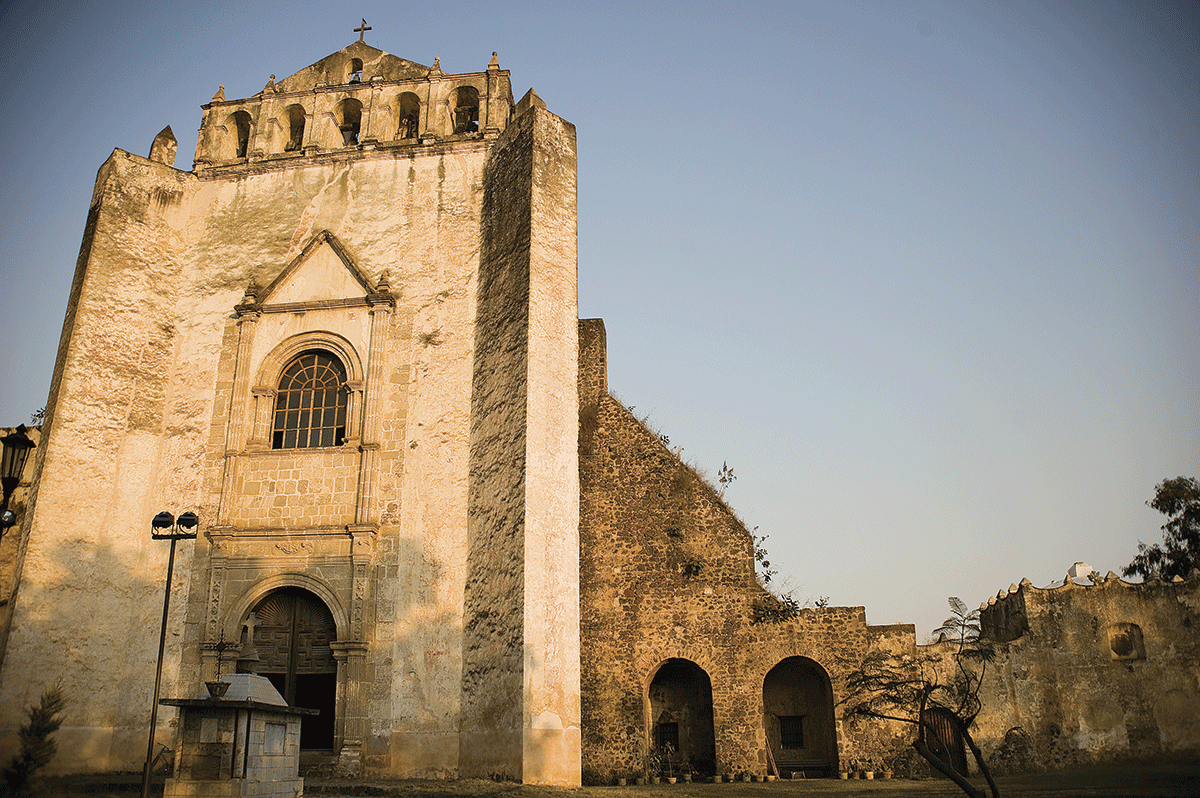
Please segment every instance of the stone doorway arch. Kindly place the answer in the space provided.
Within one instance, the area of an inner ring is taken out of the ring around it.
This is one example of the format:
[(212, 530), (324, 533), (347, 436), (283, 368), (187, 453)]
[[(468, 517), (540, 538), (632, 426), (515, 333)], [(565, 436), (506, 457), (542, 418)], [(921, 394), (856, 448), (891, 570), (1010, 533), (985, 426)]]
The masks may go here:
[(665, 661), (653, 676), (648, 691), (649, 715), (649, 747), (665, 758), (669, 756), (672, 772), (691, 771), (704, 775), (714, 775), (716, 767), (714, 722), (711, 680), (707, 673), (695, 663), (685, 659), (673, 658)]
[(320, 715), (303, 717), (300, 744), (302, 750), (332, 751), (335, 746), (335, 725), (337, 682), (337, 665), (331, 648), (338, 634), (331, 610), (314, 594), (299, 587), (285, 587), (267, 594), (253, 608), (255, 618), (254, 641), (260, 661), (258, 672), (272, 683), (290, 705), (320, 710)]
[(764, 726), (767, 742), (781, 774), (799, 772), (831, 772), (837, 768), (837, 740), (832, 689), (828, 674), (818, 663), (806, 657), (794, 656), (783, 660), (769, 671), (763, 682)]

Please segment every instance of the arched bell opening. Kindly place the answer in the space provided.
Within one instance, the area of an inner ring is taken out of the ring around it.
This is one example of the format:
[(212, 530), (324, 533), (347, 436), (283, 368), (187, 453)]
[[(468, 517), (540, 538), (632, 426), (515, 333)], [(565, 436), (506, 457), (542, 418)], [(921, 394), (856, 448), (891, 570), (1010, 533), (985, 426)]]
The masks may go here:
[(294, 104), (287, 107), (286, 112), (288, 123), (289, 139), (284, 148), (286, 152), (299, 151), (303, 148), (304, 135), (306, 124), (306, 114), (304, 108), (298, 104)]
[(411, 92), (403, 92), (397, 100), (397, 116), (399, 121), (396, 135), (396, 139), (413, 139), (419, 137), (420, 101), (416, 94)]
[(715, 738), (711, 680), (706, 672), (691, 660), (672, 658), (663, 663), (654, 675), (648, 690), (649, 716), (649, 731), (648, 749), (656, 752), (663, 774), (689, 772), (710, 776), (716, 773)]
[(270, 680), (289, 705), (320, 710), (319, 714), (302, 718), (300, 745), (302, 750), (332, 751), (335, 746), (335, 724), (337, 685), (337, 666), (331, 646), (337, 639), (336, 623), (328, 607), (313, 593), (298, 587), (285, 587), (268, 594), (254, 606), (254, 643), (259, 658), (258, 673)]
[(359, 144), (362, 115), (362, 104), (359, 100), (352, 98), (347, 98), (337, 105), (335, 113), (342, 139), (342, 146), (350, 146)]
[(246, 158), (250, 141), (252, 126), (252, 121), (248, 112), (239, 110), (230, 115), (225, 122), (226, 131), (222, 148), (222, 156), (225, 160)]
[(837, 768), (837, 744), (833, 696), (829, 676), (822, 666), (809, 658), (796, 656), (781, 660), (765, 677), (763, 685), (764, 726), (768, 746), (781, 775), (808, 771), (828, 773)]
[(453, 132), (456, 134), (477, 132), (479, 120), (479, 101), (478, 90), (469, 86), (460, 86), (453, 91), (451, 99), (451, 106), (454, 118)]

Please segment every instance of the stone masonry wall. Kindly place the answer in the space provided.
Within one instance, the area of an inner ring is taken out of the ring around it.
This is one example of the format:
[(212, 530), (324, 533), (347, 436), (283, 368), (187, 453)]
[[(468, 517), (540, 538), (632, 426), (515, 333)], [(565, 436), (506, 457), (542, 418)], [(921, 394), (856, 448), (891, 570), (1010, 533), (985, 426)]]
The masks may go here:
[(1200, 580), (1127, 584), (1111, 574), (1098, 584), (1078, 585), (1068, 579), (1060, 588), (1038, 589), (1025, 580), (989, 601), (982, 614), (985, 633), (998, 641), (998, 658), (981, 693), (984, 709), (977, 721), (976, 739), (996, 770), (1033, 772), (1124, 760), (1157, 760), (1196, 756), (1200, 747)]
[(834, 721), (838, 750), (820, 753), (833, 768), (852, 759), (882, 761), (905, 747), (907, 731), (876, 722), (845, 723), (836, 709), (846, 668), (874, 646), (912, 651), (915, 644), (913, 626), (871, 627), (861, 607), (803, 608), (795, 621), (753, 624), (754, 605), (775, 601), (755, 579), (752, 536), (707, 482), (666, 447), (660, 438), (607, 393), (603, 324), (598, 320), (580, 321), (581, 639), (583, 754), (585, 780), (607, 784), (618, 775), (641, 773), (653, 739), (647, 692), (657, 670), (670, 659), (685, 659), (698, 665), (711, 679), (717, 772), (767, 773), (762, 686), (769, 671), (787, 657), (805, 657), (829, 675), (833, 706), (822, 708)]

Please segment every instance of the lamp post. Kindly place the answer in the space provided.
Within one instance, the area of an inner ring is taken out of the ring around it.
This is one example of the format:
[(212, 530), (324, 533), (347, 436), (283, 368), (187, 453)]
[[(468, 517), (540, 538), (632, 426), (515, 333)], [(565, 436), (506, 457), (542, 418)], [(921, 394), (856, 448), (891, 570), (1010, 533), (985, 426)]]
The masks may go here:
[(154, 690), (146, 757), (141, 794), (142, 798), (148, 798), (160, 690), (162, 669), (165, 647), (165, 639), (176, 545), (179, 539), (193, 539), (197, 538), (198, 516), (189, 510), (176, 518), (170, 513), (163, 511), (157, 514), (152, 521), (152, 539), (157, 540), (167, 539), (171, 541), (167, 572)]
[(16, 523), (16, 516), (8, 507), (11, 495), (19, 483), (30, 451), (35, 445), (26, 435), (27, 427), (22, 424), (13, 432), (1, 439), (2, 451), (0, 458), (0, 480), (3, 490), (3, 503), (0, 509), (0, 536), (10, 527)]

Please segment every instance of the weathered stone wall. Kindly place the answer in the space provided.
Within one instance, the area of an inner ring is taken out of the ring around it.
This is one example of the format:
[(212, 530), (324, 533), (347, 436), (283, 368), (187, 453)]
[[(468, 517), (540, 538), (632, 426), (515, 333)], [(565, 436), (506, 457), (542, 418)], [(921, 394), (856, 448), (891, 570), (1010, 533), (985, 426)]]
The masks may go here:
[(993, 766), (1002, 771), (1036, 771), (1123, 760), (1151, 760), (1196, 755), (1200, 746), (1200, 578), (1182, 582), (1125, 583), (1111, 573), (1102, 583), (1083, 586), (1068, 580), (1059, 588), (1035, 589), (1027, 580), (989, 601), (982, 614), (986, 634), (1000, 641), (997, 660), (981, 693), (984, 709), (977, 722), (976, 738)]
[(576, 447), (575, 147), (573, 127), (548, 112), (531, 92), (518, 108), (515, 119), (497, 141), (488, 162), (484, 204), (475, 377), (472, 392), (472, 432), (468, 579), (465, 598), (462, 733), (464, 775), (505, 777), (541, 783), (579, 784), (578, 689), (578, 473)]
[(781, 623), (753, 623), (756, 603), (771, 606), (775, 600), (756, 582), (751, 534), (706, 481), (665, 446), (664, 442), (607, 393), (603, 324), (598, 320), (580, 321), (581, 649), (585, 778), (605, 782), (622, 773), (641, 773), (656, 719), (650, 717), (649, 688), (659, 668), (670, 659), (685, 659), (699, 666), (711, 680), (717, 771), (767, 773), (762, 686), (769, 671), (789, 657), (803, 657), (828, 675), (829, 706), (814, 709), (836, 726), (837, 750), (808, 751), (801, 759), (825, 759), (832, 768), (853, 759), (884, 759), (906, 732), (877, 722), (845, 723), (834, 706), (845, 693), (842, 684), (847, 668), (873, 647), (914, 650), (913, 626), (868, 627), (862, 607), (803, 608), (795, 620)]

